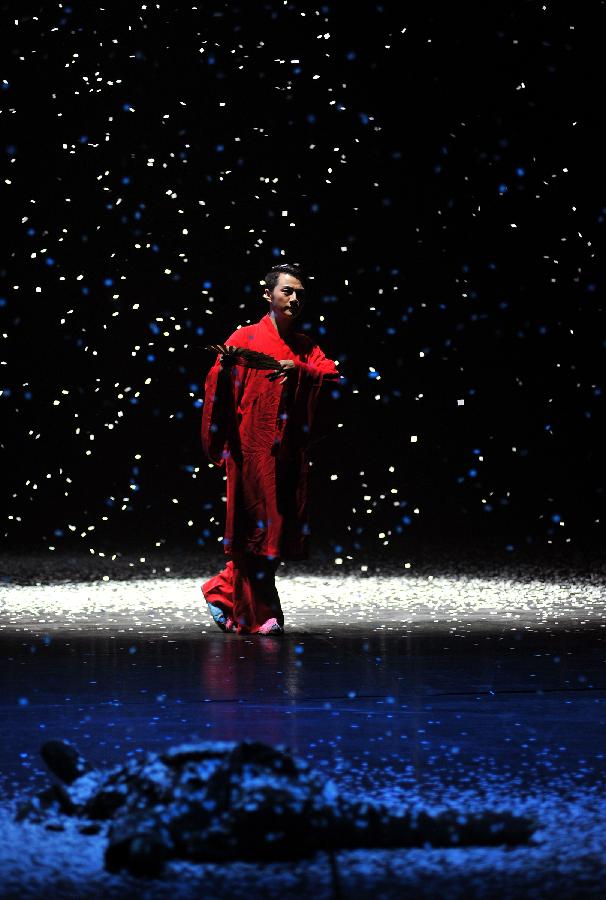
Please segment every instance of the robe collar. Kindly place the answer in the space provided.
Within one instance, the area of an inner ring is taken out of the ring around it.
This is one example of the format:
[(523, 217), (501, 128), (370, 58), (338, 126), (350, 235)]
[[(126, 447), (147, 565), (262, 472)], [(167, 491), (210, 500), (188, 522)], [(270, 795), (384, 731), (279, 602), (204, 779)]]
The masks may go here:
[(258, 324), (266, 330), (273, 339), (277, 341), (280, 345), (284, 347), (292, 354), (297, 352), (295, 348), (299, 342), (299, 335), (295, 332), (292, 333), (292, 342), (294, 346), (288, 345), (280, 335), (268, 312), (260, 319)]

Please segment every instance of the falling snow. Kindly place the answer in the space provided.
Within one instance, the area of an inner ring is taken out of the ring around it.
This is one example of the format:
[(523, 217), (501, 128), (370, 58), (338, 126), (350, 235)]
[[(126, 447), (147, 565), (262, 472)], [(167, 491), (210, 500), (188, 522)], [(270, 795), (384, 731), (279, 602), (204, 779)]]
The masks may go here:
[[(602, 133), (604, 9), (546, 3), (445, 7), (439, 14), (391, 1), (317, 5), (273, 0), (252, 8), (212, 0), (202, 5), (147, 3), (122, 8), (54, 2), (11, 11), (2, 29), (7, 47), (0, 76), (1, 203), (7, 225), (0, 271), (0, 402), (3, 478), (0, 625), (10, 696), (10, 794), (39, 779), (32, 757), (51, 719), (97, 745), (107, 764), (135, 742), (189, 738), (204, 725), (295, 734), (308, 761), (328, 768), (342, 791), (366, 791), (377, 802), (459, 806), (462, 816), (488, 802), (537, 820), (536, 842), (529, 847), (340, 852), (299, 865), (236, 863), (219, 867), (173, 862), (148, 897), (249, 896), (253, 880), (267, 896), (598, 896), (604, 881), (603, 752), (599, 742), (604, 601), (604, 329), (602, 244), (606, 215)], [(200, 584), (222, 549), (226, 480), (202, 455), (200, 425), (210, 356), (202, 349), (263, 315), (263, 273), (285, 261), (302, 264), (309, 296), (300, 326), (339, 365), (340, 383), (326, 387), (318, 412), (320, 439), (311, 456), (312, 567), (279, 568), (288, 622), (282, 644), (255, 644), (217, 633), (201, 608)], [(127, 896), (140, 885), (102, 870), (103, 834), (15, 821), (12, 803), (3, 799), (0, 811), (3, 887), (11, 896)], [(104, 685), (103, 651), (79, 652), (97, 639), (124, 678)], [(244, 668), (253, 703), (230, 704)], [(474, 566), (469, 559), (486, 544), (491, 563)], [(449, 564), (441, 566), (432, 551), (449, 545)], [(223, 659), (225, 681), (215, 679), (215, 654)], [(189, 700), (178, 694), (195, 669)]]
[[(135, 534), (144, 551), (172, 542), (192, 548), (214, 546), (222, 540), (224, 487), (202, 457), (198, 434), (205, 375), (210, 362), (201, 347), (260, 317), (262, 275), (275, 261), (301, 261), (311, 278), (304, 326), (339, 363), (343, 382), (325, 395), (325, 438), (314, 461), (314, 490), (336, 512), (317, 527), (318, 543), (333, 545), (335, 561), (383, 548), (403, 553), (412, 532), (426, 538), (463, 527), (499, 538), (504, 556), (523, 545), (563, 547), (601, 536), (603, 494), (601, 268), (596, 257), (606, 206), (588, 175), (597, 158), (592, 28), (537, 4), (510, 15), (496, 9), (468, 28), (471, 11), (452, 10), (438, 22), (392, 4), (364, 4), (355, 19), (331, 5), (314, 8), (271, 2), (257, 15), (219, 5), (175, 9), (152, 3), (119, 18), (110, 9), (56, 5), (13, 19), (1, 95), (5, 141), (3, 199), (11, 223), (0, 284), (2, 331), (0, 401), (6, 425), (2, 448), (11, 475), (2, 500), (5, 540), (57, 552), (76, 546), (114, 559)], [(359, 440), (361, 421), (372, 442)]]

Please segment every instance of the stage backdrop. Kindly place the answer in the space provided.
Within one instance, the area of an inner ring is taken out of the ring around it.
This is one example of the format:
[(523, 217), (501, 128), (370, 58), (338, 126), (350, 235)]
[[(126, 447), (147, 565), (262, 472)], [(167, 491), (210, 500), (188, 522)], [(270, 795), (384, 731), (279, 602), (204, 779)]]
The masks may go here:
[(310, 278), (303, 326), (340, 365), (344, 382), (323, 397), (321, 439), (313, 449), (313, 508), (316, 546), (339, 558), (381, 549), (404, 557), (409, 541), (491, 538), (510, 553), (530, 544), (561, 546), (599, 540), (604, 494), (604, 401), (603, 236), (606, 201), (602, 145), (604, 12), (600, 4), (424, 4), (414, 12), (401, 3), (211, 3), (199, 4), (3, 4), (3, 31), (12, 48), (2, 61), (3, 238), (1, 297), (2, 532), (7, 546), (115, 552), (132, 540), (144, 548), (220, 546), (224, 510), (222, 473), (203, 459), (199, 437), (204, 378), (213, 358), (202, 348), (266, 313), (260, 280), (274, 262), (300, 262)]

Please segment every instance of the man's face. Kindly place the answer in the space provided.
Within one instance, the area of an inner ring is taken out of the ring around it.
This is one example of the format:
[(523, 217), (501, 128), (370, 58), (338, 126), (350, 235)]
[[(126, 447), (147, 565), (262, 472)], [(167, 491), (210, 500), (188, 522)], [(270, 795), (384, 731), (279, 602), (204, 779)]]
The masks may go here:
[(297, 277), (286, 273), (280, 273), (277, 284), (271, 292), (269, 288), (265, 289), (264, 296), (269, 302), (269, 313), (273, 311), (276, 317), (295, 319), (300, 315), (304, 303), (305, 293), (302, 283)]

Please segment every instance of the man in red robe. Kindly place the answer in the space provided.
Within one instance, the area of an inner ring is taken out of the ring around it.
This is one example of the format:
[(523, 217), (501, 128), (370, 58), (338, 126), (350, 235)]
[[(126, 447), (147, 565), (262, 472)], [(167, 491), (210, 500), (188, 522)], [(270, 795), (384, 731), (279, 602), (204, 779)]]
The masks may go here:
[(302, 559), (308, 556), (309, 527), (307, 513), (308, 489), (308, 447), (315, 408), (322, 383), (340, 379), (336, 366), (308, 336), (295, 331), (295, 322), (301, 313), (305, 294), (302, 275), (297, 266), (279, 265), (266, 274), (264, 295), (269, 311), (256, 324), (240, 327), (225, 341), (228, 346), (243, 347), (269, 355), (280, 363), (275, 372), (250, 368), (229, 354), (219, 354), (207, 376), (202, 421), (202, 442), (205, 453), (214, 464), (227, 467), (227, 504), (224, 550), (229, 558), (225, 568), (201, 587), (213, 619), (222, 630), (241, 633), (282, 634), (284, 619), (274, 577), (281, 559)]

